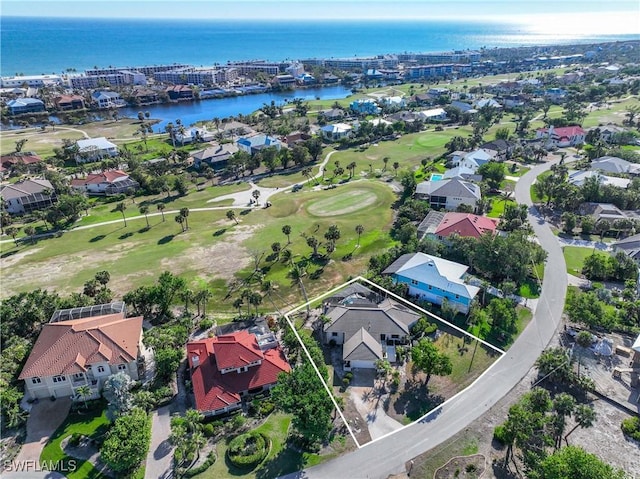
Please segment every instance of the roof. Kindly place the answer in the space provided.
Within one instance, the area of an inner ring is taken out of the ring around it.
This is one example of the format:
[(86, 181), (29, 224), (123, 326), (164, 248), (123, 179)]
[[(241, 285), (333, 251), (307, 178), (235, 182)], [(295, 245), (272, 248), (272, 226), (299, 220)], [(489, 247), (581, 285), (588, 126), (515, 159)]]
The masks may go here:
[(432, 196), (432, 195), (449, 197), (452, 196), (457, 197), (479, 199), (481, 198), (481, 194), (479, 186), (470, 182), (462, 180), (459, 178), (452, 178), (452, 179), (436, 181), (428, 181), (418, 184), (416, 188), (416, 193)]
[(328, 133), (343, 133), (348, 132), (352, 130), (352, 126), (344, 123), (338, 123), (334, 124), (331, 124), (321, 127), (321, 130)]
[(238, 147), (232, 143), (225, 143), (223, 144), (215, 144), (202, 150), (193, 153), (192, 157), (197, 160), (204, 161), (218, 162), (227, 160), (232, 155), (238, 151)]
[(142, 317), (126, 318), (124, 312), (45, 324), (18, 379), (48, 376), (64, 375), (85, 372), (91, 364), (106, 362), (112, 365), (127, 363), (136, 360), (142, 331)]
[(91, 184), (110, 183), (116, 182), (116, 181), (128, 178), (129, 176), (128, 174), (120, 170), (109, 170), (96, 174), (89, 174), (86, 178), (82, 179), (71, 179), (71, 185), (75, 186)]
[(382, 272), (385, 274), (397, 274), (407, 278), (431, 285), (442, 290), (469, 298), (473, 298), (479, 292), (480, 288), (473, 286), (464, 283), (463, 278), (468, 268), (468, 266), (423, 253), (404, 254)]
[(11, 108), (13, 107), (20, 106), (36, 105), (43, 106), (44, 104), (41, 100), (32, 98), (20, 98), (12, 100), (11, 100), (6, 103), (7, 106)]
[(10, 165), (23, 164), (28, 165), (37, 163), (43, 160), (42, 158), (35, 154), (16, 154), (12, 155), (5, 155), (0, 158), (0, 164), (5, 165)]
[(435, 235), (445, 237), (455, 233), (461, 236), (478, 238), (483, 234), (487, 232), (494, 233), (497, 227), (498, 221), (494, 219), (482, 216), (471, 214), (451, 212), (445, 214), (441, 222), (435, 230)]
[(600, 170), (613, 173), (636, 173), (640, 171), (640, 166), (618, 157), (608, 156), (604, 156), (591, 161), (591, 170)]
[(330, 321), (324, 327), (324, 332), (344, 332), (346, 342), (361, 328), (366, 328), (369, 333), (375, 336), (382, 334), (390, 335), (394, 334), (405, 335), (409, 333), (409, 327), (419, 319), (420, 315), (396, 302), (387, 299), (377, 305), (365, 305), (361, 304), (345, 305), (337, 305), (326, 314)]
[(605, 176), (598, 171), (576, 171), (569, 174), (567, 181), (571, 184), (578, 186), (583, 186), (586, 180), (593, 177), (597, 179), (599, 184), (604, 185), (608, 185), (620, 188), (626, 188), (631, 183), (631, 179)]
[(258, 134), (248, 137), (243, 137), (237, 140), (237, 143), (245, 145), (252, 147), (269, 146), (276, 145), (280, 143), (277, 139), (264, 134)]
[(435, 234), (435, 232), (445, 215), (445, 213), (434, 210), (430, 210), (428, 213), (419, 225), (417, 230), (419, 234), (420, 238), (428, 234)]
[(4, 186), (0, 191), (0, 196), (6, 200), (17, 198), (22, 198), (36, 194), (42, 193), (46, 190), (54, 191), (53, 185), (48, 180), (40, 179), (27, 179), (16, 183)]
[(76, 142), (80, 152), (85, 151), (96, 149), (101, 150), (108, 150), (113, 148), (117, 148), (117, 146), (109, 141), (104, 137), (95, 138), (79, 140)]
[(219, 369), (239, 368), (264, 358), (263, 352), (260, 349), (255, 336), (246, 331), (240, 331), (232, 334), (219, 336), (214, 338), (213, 345), (217, 363)]
[[(191, 372), (191, 378), (195, 400), (196, 408), (201, 411), (215, 411), (240, 402), (240, 392), (276, 383), (279, 374), (283, 372), (289, 372), (291, 369), (280, 347), (269, 349), (263, 352), (261, 365), (250, 366), (246, 372), (230, 372), (223, 375), (220, 371), (217, 356), (226, 352), (220, 352), (220, 337), (205, 339), (187, 343), (187, 356)], [(256, 336), (244, 331), (241, 337), (248, 344), (249, 340), (253, 341), (252, 351), (258, 347)], [(227, 336), (236, 336), (237, 333)]]
[(374, 361), (383, 358), (382, 344), (378, 341), (362, 327), (345, 342), (343, 348), (343, 360), (367, 360)]
[(543, 134), (550, 133), (558, 137), (565, 137), (570, 138), (576, 136), (584, 135), (585, 131), (579, 126), (570, 126), (566, 127), (560, 127), (542, 128), (537, 130), (538, 132)]
[(618, 219), (625, 219), (626, 215), (615, 205), (608, 203), (598, 203), (589, 202), (582, 204), (580, 210), (581, 214), (586, 214), (594, 216), (596, 220), (603, 219), (614, 221)]

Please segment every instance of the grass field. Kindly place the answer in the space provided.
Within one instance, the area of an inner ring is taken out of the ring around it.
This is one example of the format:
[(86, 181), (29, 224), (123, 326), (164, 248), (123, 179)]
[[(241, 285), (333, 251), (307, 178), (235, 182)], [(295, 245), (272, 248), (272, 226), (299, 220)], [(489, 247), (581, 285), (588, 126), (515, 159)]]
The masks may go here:
[[(91, 437), (97, 437), (105, 433), (107, 427), (110, 424), (106, 416), (104, 407), (102, 407), (76, 413), (71, 413), (60, 427), (56, 430), (42, 450), (40, 461), (54, 463), (59, 461), (63, 464), (68, 465), (63, 470), (70, 472), (64, 472), (69, 479), (101, 479), (105, 477), (88, 461), (72, 458), (66, 455), (61, 447), (61, 441), (75, 433)], [(75, 460), (77, 468), (73, 469), (68, 466), (69, 460)]]
[[(585, 259), (593, 254), (595, 250), (585, 247), (563, 246), (563, 252), (566, 263), (568, 273), (576, 276), (580, 276), (584, 263)], [(604, 253), (598, 252), (598, 254), (606, 254)]]

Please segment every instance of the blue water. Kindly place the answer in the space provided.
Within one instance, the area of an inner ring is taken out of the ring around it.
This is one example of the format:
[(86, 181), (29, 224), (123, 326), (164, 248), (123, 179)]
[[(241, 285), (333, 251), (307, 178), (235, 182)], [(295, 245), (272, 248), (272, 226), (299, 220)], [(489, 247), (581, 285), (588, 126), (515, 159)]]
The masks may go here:
[(149, 112), (151, 118), (162, 120), (153, 126), (154, 132), (164, 132), (164, 127), (170, 122), (176, 123), (177, 118), (181, 120), (183, 124), (190, 125), (198, 121), (212, 120), (214, 118), (223, 118), (240, 114), (246, 115), (256, 111), (265, 103), (275, 102), (279, 105), (284, 105), (286, 100), (297, 98), (308, 100), (316, 99), (331, 100), (344, 98), (352, 92), (340, 85), (320, 88), (299, 89), (294, 92), (274, 92), (216, 99), (209, 99), (196, 102), (186, 102), (175, 104), (166, 104), (149, 106), (137, 108), (120, 108), (119, 112), (121, 116), (136, 118), (139, 111)]
[(430, 180), (431, 181), (438, 181), (442, 180), (443, 176), (442, 174), (435, 174), (435, 173), (431, 175)]
[(559, 36), (534, 34), (521, 25), (484, 22), (424, 21), (257, 21), (84, 19), (2, 17), (0, 21), (0, 73), (5, 76), (20, 73), (26, 74), (59, 73), (70, 67), (80, 71), (97, 66), (132, 66), (178, 62), (196, 65), (223, 64), (230, 60), (267, 59), (273, 61), (314, 57), (337, 57), (373, 55), (387, 53), (438, 51), (531, 45), (637, 39), (638, 35), (594, 35), (577, 40)]

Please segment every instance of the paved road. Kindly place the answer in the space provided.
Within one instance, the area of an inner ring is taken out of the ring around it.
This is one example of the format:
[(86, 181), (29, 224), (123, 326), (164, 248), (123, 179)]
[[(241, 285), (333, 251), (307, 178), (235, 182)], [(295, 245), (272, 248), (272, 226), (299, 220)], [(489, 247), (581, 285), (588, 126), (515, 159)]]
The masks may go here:
[(145, 479), (156, 479), (170, 476), (173, 456), (173, 446), (169, 443), (169, 438), (171, 431), (170, 427), (171, 415), (171, 405), (167, 405), (154, 411), (152, 415), (152, 433), (151, 444), (147, 455), (145, 471)]
[[(285, 477), (289, 479), (296, 478), (323, 479), (358, 478), (385, 478), (390, 474), (404, 472), (406, 461), (433, 448), (461, 430), (495, 404), (515, 386), (528, 372), (543, 349), (548, 345), (560, 322), (567, 286), (567, 276), (562, 251), (555, 237), (532, 206), (529, 210), (529, 219), (540, 242), (548, 254), (542, 291), (533, 319), (506, 354), (501, 358), (474, 383), (466, 390), (451, 400), (439, 410), (434, 411), (420, 421), (390, 435), (373, 442), (353, 452), (326, 463)], [(529, 191), (535, 177), (560, 160), (555, 160), (535, 167), (518, 181), (516, 188), (516, 201), (531, 205)]]

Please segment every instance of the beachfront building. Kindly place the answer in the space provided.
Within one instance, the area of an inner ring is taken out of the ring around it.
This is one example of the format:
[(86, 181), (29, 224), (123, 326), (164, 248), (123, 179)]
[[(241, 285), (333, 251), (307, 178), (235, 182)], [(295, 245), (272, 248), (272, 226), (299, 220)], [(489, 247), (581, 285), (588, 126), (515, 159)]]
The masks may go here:
[(15, 115), (29, 113), (39, 113), (45, 111), (45, 107), (44, 102), (38, 99), (32, 98), (16, 98), (18, 99), (11, 100), (6, 103), (6, 107), (11, 115)]

